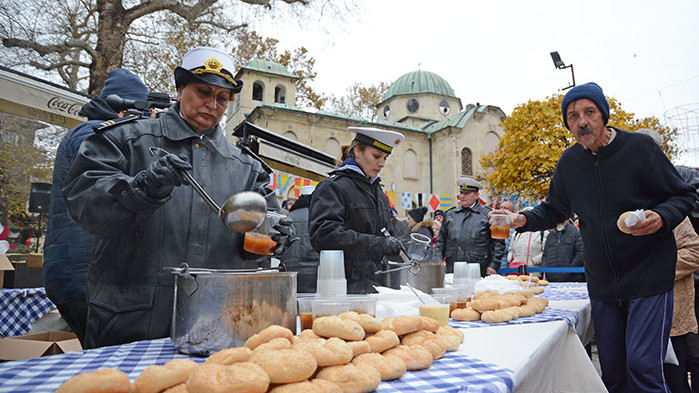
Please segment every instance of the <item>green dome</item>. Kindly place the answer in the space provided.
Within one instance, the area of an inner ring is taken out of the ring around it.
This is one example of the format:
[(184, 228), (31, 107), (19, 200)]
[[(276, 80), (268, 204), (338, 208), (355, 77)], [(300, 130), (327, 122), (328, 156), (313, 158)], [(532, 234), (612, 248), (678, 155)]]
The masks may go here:
[(426, 71), (413, 71), (405, 74), (397, 79), (389, 88), (384, 96), (383, 101), (387, 100), (393, 96), (422, 93), (432, 93), (456, 98), (454, 91), (446, 80), (434, 73)]
[(285, 66), (279, 63), (274, 62), (266, 60), (258, 59), (254, 59), (241, 68), (245, 69), (252, 70), (289, 77), (292, 78), (297, 78), (296, 76), (288, 71)]

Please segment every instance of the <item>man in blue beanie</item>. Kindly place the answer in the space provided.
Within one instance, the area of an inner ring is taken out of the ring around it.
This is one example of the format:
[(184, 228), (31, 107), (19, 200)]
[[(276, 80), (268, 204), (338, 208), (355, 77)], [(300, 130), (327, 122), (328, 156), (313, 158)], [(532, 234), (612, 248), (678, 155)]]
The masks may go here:
[(48, 297), (57, 307), (61, 315), (83, 344), (87, 316), (86, 277), (93, 239), (92, 235), (76, 225), (70, 220), (67, 214), (62, 190), (65, 178), (84, 139), (93, 132), (93, 128), (104, 121), (122, 117), (124, 113), (116, 113), (105, 101), (107, 96), (115, 94), (124, 99), (146, 101), (148, 94), (148, 90), (139, 77), (127, 70), (119, 68), (111, 71), (100, 94), (84, 105), (79, 114), (89, 120), (70, 130), (62, 140), (58, 148), (54, 165), (53, 180), (49, 218), (44, 249), (43, 277)]
[[(673, 290), (677, 252), (672, 230), (681, 222), (693, 206), (695, 197), (693, 188), (684, 182), (660, 148), (647, 136), (625, 131), (609, 126), (609, 106), (602, 90), (597, 84), (590, 83), (572, 88), (562, 101), (563, 122), (578, 142), (563, 153), (556, 166), (551, 182), (547, 200), (532, 210), (516, 214), (501, 210), (495, 212), (510, 214), (512, 227), (519, 232), (543, 230), (563, 221), (574, 211), (579, 217), (584, 248), (585, 271), (592, 308), (592, 314), (603, 380), (609, 392), (669, 392), (663, 372), (663, 361), (667, 351), (673, 311)], [(640, 210), (640, 221), (635, 223), (619, 217), (623, 212)]]

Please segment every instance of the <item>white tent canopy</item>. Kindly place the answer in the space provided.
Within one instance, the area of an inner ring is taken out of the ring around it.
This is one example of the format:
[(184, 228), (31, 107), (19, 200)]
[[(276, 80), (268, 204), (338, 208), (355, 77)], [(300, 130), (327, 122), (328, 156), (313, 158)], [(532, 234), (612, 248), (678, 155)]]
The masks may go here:
[(74, 127), (88, 119), (77, 115), (81, 108), (90, 100), (89, 96), (38, 78), (0, 66), (0, 111), (11, 114), (69, 128)]

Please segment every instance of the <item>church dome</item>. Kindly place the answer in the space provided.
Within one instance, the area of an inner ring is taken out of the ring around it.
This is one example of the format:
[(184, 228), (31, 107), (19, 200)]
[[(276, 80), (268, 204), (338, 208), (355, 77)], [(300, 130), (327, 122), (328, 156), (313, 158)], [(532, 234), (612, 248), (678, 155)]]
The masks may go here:
[(456, 98), (454, 91), (447, 81), (438, 75), (434, 73), (426, 71), (414, 71), (405, 74), (398, 78), (388, 89), (383, 99), (385, 101), (394, 96), (411, 94), (426, 93), (432, 93)]

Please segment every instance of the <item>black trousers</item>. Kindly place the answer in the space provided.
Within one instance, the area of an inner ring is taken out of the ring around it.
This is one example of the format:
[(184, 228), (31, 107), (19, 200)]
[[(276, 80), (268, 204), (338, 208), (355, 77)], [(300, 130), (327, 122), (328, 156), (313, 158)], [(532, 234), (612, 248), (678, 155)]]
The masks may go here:
[(88, 309), (87, 301), (77, 301), (79, 302), (74, 302), (58, 304), (56, 305), (59, 312), (68, 325), (73, 331), (83, 346), (84, 346), (84, 341), (87, 318), (87, 307)]
[(679, 364), (677, 366), (665, 363), (663, 366), (667, 385), (672, 393), (690, 393), (690, 389), (687, 377), (687, 350), (686, 339), (688, 334), (679, 336), (671, 337), (671, 342)]

